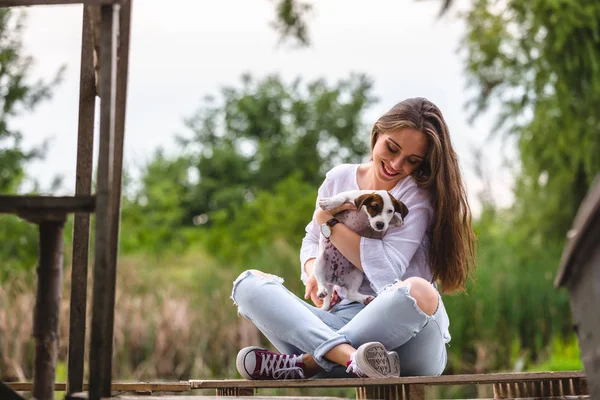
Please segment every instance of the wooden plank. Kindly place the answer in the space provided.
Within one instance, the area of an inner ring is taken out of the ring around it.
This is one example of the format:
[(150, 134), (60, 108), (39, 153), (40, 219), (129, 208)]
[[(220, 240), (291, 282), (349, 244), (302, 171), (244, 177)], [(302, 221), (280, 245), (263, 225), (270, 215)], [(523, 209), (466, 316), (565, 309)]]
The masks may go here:
[[(183, 392), (190, 391), (191, 387), (190, 383), (186, 381), (180, 382), (113, 382), (111, 386), (113, 391), (122, 392)], [(33, 386), (33, 382), (11, 382), (6, 385), (13, 390), (18, 391), (28, 392), (32, 391)], [(55, 391), (65, 391), (67, 387), (66, 382), (57, 382), (55, 385)], [(84, 383), (83, 387), (86, 391), (90, 386), (86, 383)]]
[(33, 397), (37, 399), (50, 399), (54, 397), (54, 390), (55, 374), (58, 351), (60, 304), (62, 289), (63, 252), (63, 222), (44, 222), (39, 225), (39, 260), (37, 290), (34, 317), (33, 335), (35, 339), (35, 348)]
[(407, 377), (375, 379), (363, 378), (341, 379), (291, 380), (279, 381), (255, 380), (189, 380), (192, 389), (209, 389), (238, 387), (259, 388), (276, 388), (325, 387), (359, 387), (364, 386), (416, 384), (435, 385), (490, 384), (498, 382), (502, 383), (538, 381), (547, 381), (586, 377), (582, 371), (567, 371), (563, 372), (547, 372), (513, 373), (474, 374), (466, 375), (445, 375), (434, 377), (421, 376), (417, 377)]
[(102, 5), (101, 10), (100, 49), (100, 95), (101, 99), (100, 118), (100, 136), (97, 178), (97, 195), (94, 274), (90, 354), (90, 384), (89, 391), (90, 399), (97, 400), (103, 397), (110, 397), (111, 389), (112, 353), (114, 321), (111, 317), (114, 313), (109, 309), (114, 300), (109, 298), (114, 297), (115, 289), (114, 275), (110, 247), (112, 242), (111, 235), (111, 195), (113, 175), (112, 150), (114, 145), (115, 119), (116, 79), (118, 17), (118, 8)]
[[(588, 232), (597, 222), (600, 218), (600, 174), (582, 202), (574, 220), (572, 228), (567, 234), (568, 241), (562, 256), (559, 269), (554, 282), (555, 287), (560, 287), (565, 286), (570, 279), (573, 273), (573, 269), (580, 266), (576, 259), (583, 242), (590, 239)], [(585, 258), (588, 254), (579, 254), (579, 257)], [(598, 238), (595, 238), (595, 243), (598, 243)]]
[(18, 214), (34, 212), (56, 212), (60, 213), (81, 212), (93, 212), (95, 208), (95, 196), (82, 196), (78, 197), (68, 196), (42, 196), (20, 195), (0, 195), (0, 213), (14, 214)]
[[(223, 400), (223, 397), (219, 396), (200, 396), (196, 395), (192, 396), (165, 396), (159, 395), (155, 396), (147, 395), (134, 396), (126, 395), (117, 396), (119, 400)], [(229, 399), (274, 400), (350, 400), (350, 399), (338, 397), (327, 397), (319, 396), (315, 397), (303, 396), (258, 396), (254, 397), (240, 396), (226, 397)], [(87, 393), (78, 393), (65, 400), (83, 400), (88, 399)]]
[(122, 0), (0, 0), (0, 7), (15, 7), (24, 6), (47, 5), (56, 5), (79, 4), (120, 4)]
[[(90, 215), (85, 213), (76, 213), (74, 218), (73, 233), (70, 311), (68, 354), (68, 370), (67, 374), (68, 392), (79, 392), (83, 390), (87, 298), (88, 265), (90, 230)], [(96, 95), (95, 72), (93, 62), (93, 41), (89, 13), (90, 6), (85, 5), (83, 9), (82, 26), (82, 43), (80, 77), (79, 109), (75, 194), (79, 196), (91, 194), (92, 184), (93, 152), (95, 112)]]

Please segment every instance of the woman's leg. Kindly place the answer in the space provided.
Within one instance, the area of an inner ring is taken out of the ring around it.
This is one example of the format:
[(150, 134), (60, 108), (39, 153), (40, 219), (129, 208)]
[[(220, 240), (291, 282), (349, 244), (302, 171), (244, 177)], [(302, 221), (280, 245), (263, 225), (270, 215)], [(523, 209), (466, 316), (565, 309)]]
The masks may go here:
[[(438, 293), (428, 282), (420, 278), (409, 278), (404, 281), (391, 286), (383, 291), (366, 307), (337, 332), (351, 339), (351, 345), (355, 348), (369, 342), (381, 342), (387, 350), (395, 349), (400, 357), (402, 375), (440, 375), (446, 365), (446, 352), (445, 345), (450, 339), (448, 332), (448, 318)], [(351, 347), (332, 347), (325, 352), (324, 357), (329, 358), (332, 352), (338, 357), (350, 357)]]
[[(239, 314), (253, 322), (257, 327), (278, 350), (287, 354), (299, 354), (306, 353), (314, 356), (314, 361), (321, 369), (330, 370), (336, 363), (325, 358), (323, 349), (329, 349), (350, 342), (349, 338), (336, 332), (348, 322), (357, 311), (346, 317), (337, 313), (327, 312), (308, 304), (294, 295), (283, 286), (281, 278), (253, 270), (243, 272), (234, 283), (232, 298), (237, 305)], [(312, 360), (307, 360), (308, 365), (312, 365)]]

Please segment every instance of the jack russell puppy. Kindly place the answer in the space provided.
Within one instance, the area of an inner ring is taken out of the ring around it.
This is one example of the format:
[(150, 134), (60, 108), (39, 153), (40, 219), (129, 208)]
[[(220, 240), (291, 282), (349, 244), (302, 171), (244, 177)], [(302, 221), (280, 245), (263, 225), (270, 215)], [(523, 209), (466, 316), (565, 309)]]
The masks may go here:
[[(362, 294), (358, 291), (364, 279), (364, 274), (339, 252), (329, 239), (332, 227), (339, 222), (343, 223), (360, 236), (381, 239), (390, 226), (402, 226), (408, 210), (405, 204), (395, 198), (387, 190), (353, 190), (340, 193), (332, 197), (319, 199), (318, 204), (322, 209), (330, 211), (334, 217), (321, 226), (319, 253), (316, 258), (313, 273), (318, 285), (317, 297), (324, 299), (322, 310), (329, 310), (334, 285), (346, 288), (347, 292), (346, 298), (367, 304), (373, 297)], [(357, 210), (338, 210), (341, 205), (347, 202), (353, 202)]]

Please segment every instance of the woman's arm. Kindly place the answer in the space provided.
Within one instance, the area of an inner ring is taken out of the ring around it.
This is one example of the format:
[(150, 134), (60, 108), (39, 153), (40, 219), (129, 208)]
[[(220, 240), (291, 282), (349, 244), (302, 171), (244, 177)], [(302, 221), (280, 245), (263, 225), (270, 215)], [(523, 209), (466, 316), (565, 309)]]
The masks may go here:
[[(362, 270), (362, 264), (360, 256), (360, 246), (361, 236), (356, 233), (342, 223), (335, 225), (332, 229), (332, 233), (329, 239), (332, 243), (340, 252), (345, 257), (354, 265), (358, 268)], [(328, 211), (323, 210), (319, 208), (315, 212), (315, 220), (318, 226), (333, 218), (332, 214)], [(344, 203), (347, 205), (346, 209), (355, 209), (354, 205), (350, 203)]]
[[(402, 194), (402, 201), (407, 205), (409, 212), (405, 219), (402, 227), (390, 228), (382, 239), (374, 239), (361, 237), (343, 224), (338, 224), (333, 227), (330, 239), (332, 243), (347, 259), (364, 272), (375, 290), (378, 291), (387, 285), (403, 277), (411, 259), (422, 244), (428, 228), (432, 214), (427, 195), (415, 186)], [(331, 219), (331, 213), (318, 209), (315, 213), (315, 222), (319, 225)]]

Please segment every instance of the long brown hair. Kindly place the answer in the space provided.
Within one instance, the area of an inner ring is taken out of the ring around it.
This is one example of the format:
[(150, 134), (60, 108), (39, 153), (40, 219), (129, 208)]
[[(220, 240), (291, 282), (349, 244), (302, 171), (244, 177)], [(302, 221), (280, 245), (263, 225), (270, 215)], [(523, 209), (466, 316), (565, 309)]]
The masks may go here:
[(472, 216), (461, 174), (456, 153), (453, 148), (449, 135), (447, 125), (440, 110), (431, 102), (423, 98), (410, 98), (399, 103), (376, 121), (371, 134), (371, 151), (381, 133), (407, 128), (419, 130), (427, 136), (428, 147), (424, 163), (413, 173), (413, 177), (419, 186), (430, 191), (435, 220), (431, 224), (431, 234), (429, 252), (429, 260), (433, 275), (432, 281), (440, 281), (443, 293), (463, 290), (469, 274), (474, 268), (475, 260), (475, 238), (471, 223)]

